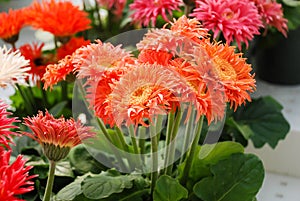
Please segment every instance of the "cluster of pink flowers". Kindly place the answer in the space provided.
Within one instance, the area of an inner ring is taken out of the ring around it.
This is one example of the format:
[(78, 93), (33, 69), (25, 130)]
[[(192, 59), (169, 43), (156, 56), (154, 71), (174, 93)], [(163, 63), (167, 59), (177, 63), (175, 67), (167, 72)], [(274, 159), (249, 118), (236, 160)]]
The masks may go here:
[[(214, 39), (215, 38), (219, 37), (221, 33), (228, 44), (235, 41), (241, 50), (241, 44), (245, 43), (248, 48), (249, 41), (253, 39), (255, 35), (260, 35), (260, 29), (265, 29), (265, 31), (270, 27), (274, 27), (280, 31), (285, 37), (287, 34), (287, 19), (284, 18), (282, 6), (274, 0), (194, 0), (194, 7), (188, 15), (192, 17), (195, 17), (202, 22), (204, 27), (212, 31)], [(133, 22), (145, 26), (150, 26), (150, 21), (152, 26), (155, 26), (158, 16), (162, 16), (163, 19), (168, 22), (173, 18), (173, 11), (180, 9), (184, 5), (183, 1), (177, 0), (158, 0), (150, 1), (134, 0), (130, 7), (133, 11), (131, 17)]]

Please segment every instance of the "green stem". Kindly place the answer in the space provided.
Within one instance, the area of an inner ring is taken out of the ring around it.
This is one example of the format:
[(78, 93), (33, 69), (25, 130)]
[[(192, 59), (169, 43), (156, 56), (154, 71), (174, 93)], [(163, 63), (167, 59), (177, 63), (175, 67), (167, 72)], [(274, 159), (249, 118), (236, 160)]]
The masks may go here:
[(158, 145), (156, 133), (156, 129), (154, 125), (151, 124), (150, 127), (151, 142), (152, 158), (152, 164), (151, 181), (151, 187), (150, 191), (152, 196), (153, 194), (157, 179), (158, 179), (158, 152), (157, 154), (158, 149)]
[(194, 109), (190, 109), (192, 110), (190, 116), (186, 118), (188, 118), (188, 122), (186, 127), (186, 131), (184, 136), (184, 140), (182, 150), (182, 155), (180, 159), (180, 164), (184, 161), (186, 156), (185, 152), (187, 151), (190, 141), (190, 138), (192, 130), (192, 126), (194, 122), (195, 118), (194, 119), (195, 115), (195, 111)]
[(168, 157), (167, 165), (170, 165), (166, 168), (166, 172), (164, 172), (168, 175), (171, 175), (172, 173), (174, 159), (175, 153), (175, 138), (178, 132), (179, 127), (182, 117), (182, 112), (180, 111), (178, 111), (176, 115), (175, 122), (174, 122), (171, 134), (171, 140), (169, 146), (166, 148), (169, 149), (167, 153), (168, 155), (167, 159)]
[[(168, 155), (169, 148), (167, 147), (169, 144), (171, 140), (171, 137), (173, 126), (174, 121), (175, 117), (175, 113), (171, 112), (168, 115), (167, 123), (166, 140), (165, 144), (166, 148), (166, 150), (164, 156), (165, 156), (164, 167), (167, 167), (169, 154)], [(165, 174), (166, 174), (167, 169), (164, 170)]]
[(180, 183), (183, 185), (185, 185), (187, 181), (189, 172), (192, 165), (193, 159), (195, 155), (196, 149), (198, 145), (199, 140), (201, 135), (202, 127), (203, 125), (204, 115), (202, 115), (199, 120), (197, 124), (196, 132), (195, 137), (194, 139), (188, 155), (186, 161), (186, 163), (184, 167), (183, 174), (180, 180)]
[(61, 84), (62, 92), (61, 90), (62, 96), (62, 100), (67, 101), (68, 99), (68, 83), (66, 81), (62, 81)]
[(33, 107), (31, 102), (27, 95), (23, 90), (17, 83), (16, 86), (18, 90), (19, 91), (22, 98), (25, 104), (25, 109), (27, 110), (28, 114), (33, 114)]
[(124, 134), (122, 132), (119, 127), (116, 126), (115, 128), (119, 141), (121, 142), (122, 148), (124, 151), (128, 152), (129, 150), (128, 146), (124, 138)]
[(130, 125), (129, 128), (129, 132), (131, 139), (132, 144), (134, 149), (134, 153), (137, 154), (139, 154), (139, 150), (135, 135), (135, 133), (133, 125)]
[[(104, 135), (109, 142), (113, 144), (112, 142), (114, 141), (107, 131), (107, 130), (102, 120), (98, 118), (96, 118), (99, 126)], [(120, 167), (122, 171), (128, 171), (128, 170), (125, 164), (124, 163), (124, 162), (118, 151), (116, 151), (114, 147), (111, 147), (112, 152), (113, 152), (116, 157), (118, 162), (120, 163)]]
[(49, 172), (45, 193), (43, 199), (43, 201), (50, 201), (51, 196), (53, 187), (55, 173), (55, 169), (56, 163), (55, 161), (50, 161)]

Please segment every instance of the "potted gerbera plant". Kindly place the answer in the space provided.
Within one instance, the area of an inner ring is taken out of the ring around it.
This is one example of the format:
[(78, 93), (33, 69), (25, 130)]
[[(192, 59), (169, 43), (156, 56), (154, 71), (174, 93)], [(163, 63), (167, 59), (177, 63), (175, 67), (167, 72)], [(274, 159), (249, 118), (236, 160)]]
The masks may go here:
[[(17, 93), (12, 99), (13, 115), (20, 117), (19, 121), (9, 116), (6, 105), (2, 106), (0, 122), (0, 143), (12, 152), (12, 156), (27, 155), (27, 168), (23, 156), (18, 156), (16, 162), (9, 164), (10, 151), (2, 149), (5, 173), (0, 175), (4, 179), (5, 191), (0, 191), (0, 200), (88, 200), (156, 200), (207, 200), (254, 201), (263, 181), (264, 169), (261, 161), (256, 155), (244, 153), (244, 147), (250, 139), (257, 148), (267, 143), (274, 148), (287, 133), (290, 127), (281, 113), (282, 108), (273, 98), (264, 98), (252, 101), (250, 94), (256, 90), (255, 81), (251, 66), (230, 42), (236, 41), (240, 49), (256, 32), (255, 26), (247, 19), (241, 18), (250, 28), (250, 34), (243, 37), (244, 30), (230, 32), (230, 28), (216, 24), (217, 29), (194, 18), (189, 19), (189, 13), (199, 18), (206, 12), (200, 10), (201, 1), (184, 1), (142, 1), (97, 1), (94, 8), (84, 3), (87, 13), (70, 2), (49, 0), (40, 2), (36, 1), (26, 8), (3, 14), (9, 22), (12, 18), (18, 26), (14, 29), (7, 23), (2, 26), (0, 37), (13, 48), (0, 48), (0, 60), (4, 67), (0, 73), (0, 86), (12, 85), (17, 87)], [(53, 33), (55, 49), (45, 51), (42, 44), (27, 44), (17, 47), (18, 34), (25, 25)], [(237, 29), (238, 17), (234, 15), (237, 8), (257, 17), (252, 3), (236, 0), (236, 8), (228, 2), (224, 4), (220, 1), (202, 1), (210, 5), (202, 8), (210, 10), (208, 6), (217, 5), (224, 19), (216, 22), (232, 21)], [(164, 20), (169, 22), (160, 28), (135, 30), (121, 34), (106, 41), (98, 39), (94, 41), (89, 41), (87, 30), (93, 28), (104, 33), (98, 35), (106, 38), (120, 31), (145, 26), (160, 26)], [(10, 183), (6, 176), (22, 178), (22, 182)], [(131, 24), (127, 21), (126, 9), (130, 9)], [(11, 173), (15, 166), (23, 170), (16, 174)], [(168, 20), (173, 13), (178, 19)], [(180, 11), (186, 6), (186, 16)], [(8, 129), (19, 129), (18, 134)], [(225, 5), (230, 5), (231, 10), (225, 9)], [(247, 3), (251, 6), (252, 10), (247, 10)], [(262, 23), (254, 20), (260, 27)], [(223, 43), (219, 39), (228, 41)]]

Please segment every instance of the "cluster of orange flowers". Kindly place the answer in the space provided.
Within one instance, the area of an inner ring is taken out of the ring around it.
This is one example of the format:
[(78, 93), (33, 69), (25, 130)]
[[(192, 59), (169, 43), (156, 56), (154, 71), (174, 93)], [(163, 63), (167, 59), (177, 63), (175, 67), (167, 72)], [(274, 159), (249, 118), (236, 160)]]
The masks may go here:
[(150, 119), (160, 114), (165, 114), (176, 109), (183, 103), (192, 103), (198, 113), (198, 118), (202, 115), (206, 116), (209, 123), (223, 118), (227, 101), (235, 109), (251, 99), (249, 94), (255, 90), (255, 82), (254, 75), (251, 75), (251, 66), (247, 64), (241, 53), (235, 53), (235, 47), (215, 42), (210, 42), (208, 30), (204, 29), (198, 21), (183, 16), (161, 29), (154, 29), (149, 31), (137, 45), (139, 56), (135, 58), (131, 52), (109, 43), (103, 43), (99, 40), (94, 43), (79, 48), (72, 54), (61, 60), (56, 64), (48, 66), (43, 78), (46, 87), (51, 87), (71, 72), (78, 77), (87, 80), (85, 84), (87, 88), (87, 99), (98, 117), (108, 124), (118, 126), (136, 124), (147, 125), (144, 119)]

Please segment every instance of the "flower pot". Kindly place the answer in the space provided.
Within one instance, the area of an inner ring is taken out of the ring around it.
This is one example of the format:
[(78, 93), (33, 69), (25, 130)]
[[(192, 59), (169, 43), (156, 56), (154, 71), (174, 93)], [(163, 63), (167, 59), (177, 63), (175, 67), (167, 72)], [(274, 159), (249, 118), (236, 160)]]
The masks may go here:
[(259, 78), (266, 81), (277, 84), (289, 85), (300, 84), (300, 37), (300, 28), (290, 31), (288, 34), (288, 38), (284, 38), (283, 36), (273, 36), (269, 38), (269, 34), (266, 38), (260, 38), (256, 41), (254, 53), (254, 67)]

